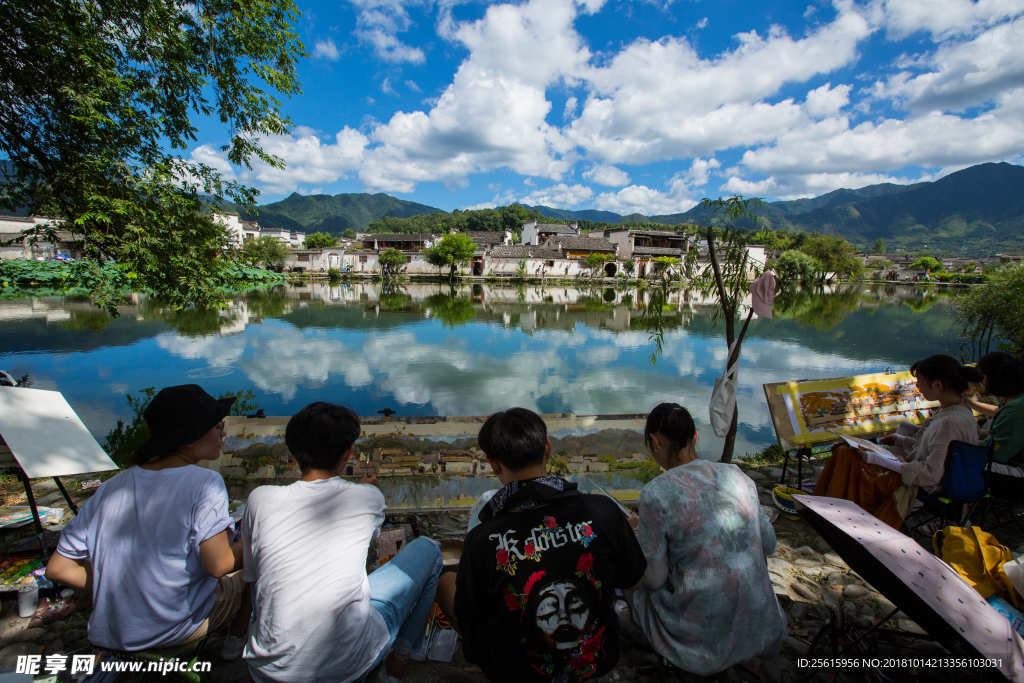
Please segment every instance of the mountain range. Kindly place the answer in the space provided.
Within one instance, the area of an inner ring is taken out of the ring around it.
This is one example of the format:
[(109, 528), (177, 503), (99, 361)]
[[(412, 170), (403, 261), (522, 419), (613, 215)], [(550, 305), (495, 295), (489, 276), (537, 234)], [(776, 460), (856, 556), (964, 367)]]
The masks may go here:
[[(861, 248), (870, 248), (878, 237), (884, 238), (888, 249), (922, 250), (943, 253), (989, 254), (1011, 249), (1024, 249), (1024, 167), (1005, 163), (984, 163), (948, 175), (936, 181), (904, 185), (885, 183), (854, 189), (839, 189), (814, 198), (763, 203), (760, 212), (766, 228), (839, 234)], [(372, 220), (389, 216), (402, 218), (442, 210), (380, 193), (301, 196), (295, 193), (285, 199), (260, 207), (257, 219), (263, 225), (308, 231), (321, 231), (339, 235), (347, 228), (363, 232)], [(683, 213), (667, 215), (620, 215), (610, 211), (588, 210), (574, 211), (549, 207), (523, 205), (555, 220), (582, 220), (607, 223), (661, 223), (667, 225), (702, 222), (708, 215), (698, 206)]]

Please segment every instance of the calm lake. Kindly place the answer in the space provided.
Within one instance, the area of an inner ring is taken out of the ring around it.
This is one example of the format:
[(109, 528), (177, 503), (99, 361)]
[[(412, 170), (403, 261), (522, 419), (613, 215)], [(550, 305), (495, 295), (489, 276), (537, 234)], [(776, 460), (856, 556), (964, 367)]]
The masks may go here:
[[(399, 415), (483, 415), (512, 406), (524, 406), (542, 413), (607, 414), (644, 413), (662, 401), (676, 401), (691, 409), (701, 434), (698, 449), (704, 457), (718, 458), (722, 445), (708, 425), (708, 404), (715, 378), (722, 373), (726, 352), (723, 327), (712, 320), (713, 306), (692, 290), (673, 291), (665, 315), (664, 353), (653, 366), (648, 359), (654, 347), (641, 319), (644, 290), (473, 285), (450, 289), (447, 284), (411, 284), (383, 290), (379, 284), (322, 284), (259, 290), (235, 297), (224, 310), (176, 312), (140, 294), (113, 319), (84, 299), (39, 298), (0, 302), (0, 368), (17, 377), (28, 375), (33, 388), (60, 390), (100, 442), (117, 421), (131, 416), (124, 396), (148, 387), (197, 382), (211, 393), (251, 389), (267, 415), (289, 415), (316, 399), (344, 403), (363, 416), (389, 408)], [(932, 287), (855, 284), (804, 292), (792, 301), (776, 300), (774, 320), (753, 319), (743, 349), (740, 373), (738, 457), (775, 441), (762, 387), (763, 383), (905, 369), (918, 358), (948, 352), (951, 290)]]

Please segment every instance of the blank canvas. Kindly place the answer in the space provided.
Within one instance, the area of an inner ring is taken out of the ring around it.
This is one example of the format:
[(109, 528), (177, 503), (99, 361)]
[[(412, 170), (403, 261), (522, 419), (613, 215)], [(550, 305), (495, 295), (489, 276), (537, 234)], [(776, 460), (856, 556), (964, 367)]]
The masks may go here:
[(30, 478), (62, 476), (118, 469), (117, 466), (103, 450), (60, 392), (24, 388), (0, 387), (0, 433), (19, 464)]

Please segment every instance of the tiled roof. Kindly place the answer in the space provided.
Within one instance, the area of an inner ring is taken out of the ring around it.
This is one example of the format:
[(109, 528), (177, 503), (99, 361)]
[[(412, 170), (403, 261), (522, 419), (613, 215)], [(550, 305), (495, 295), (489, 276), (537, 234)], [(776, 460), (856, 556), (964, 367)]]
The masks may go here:
[(567, 257), (557, 250), (551, 250), (529, 245), (500, 245), (495, 247), (490, 251), (491, 258), (534, 258), (546, 260), (563, 259)]
[(561, 224), (554, 224), (538, 223), (536, 227), (538, 232), (564, 234), (577, 234), (577, 228), (571, 225)]
[(619, 229), (610, 229), (605, 232), (613, 232), (628, 231), (629, 234), (635, 236), (673, 237), (681, 239), (686, 239), (686, 235), (672, 231), (644, 230), (625, 228)]
[(634, 254), (665, 255), (674, 256), (678, 256), (682, 254), (682, 248), (651, 247), (636, 246), (632, 250)]
[[(76, 241), (77, 238), (69, 231), (59, 230), (57, 232), (57, 236), (60, 241), (67, 242)], [(24, 234), (21, 232), (17, 232), (13, 233), (0, 233), (0, 242), (5, 242), (9, 240), (24, 238)], [(39, 235), (39, 243), (46, 243), (46, 239), (43, 235)]]
[(547, 243), (560, 245), (562, 249), (584, 250), (597, 251), (616, 251), (617, 247), (606, 239), (585, 237), (557, 235), (549, 238)]
[(475, 240), (481, 240), (488, 241), (491, 243), (499, 243), (505, 238), (505, 232), (501, 231), (470, 231), (461, 233)]
[(405, 242), (414, 241), (421, 241), (433, 240), (437, 236), (429, 234), (401, 233), (399, 234), (369, 234), (364, 237), (362, 241), (401, 241)]

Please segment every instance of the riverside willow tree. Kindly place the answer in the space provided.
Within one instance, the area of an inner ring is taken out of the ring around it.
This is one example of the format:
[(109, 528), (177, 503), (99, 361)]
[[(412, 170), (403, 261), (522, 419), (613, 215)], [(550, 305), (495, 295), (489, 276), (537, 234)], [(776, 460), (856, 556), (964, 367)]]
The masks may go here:
[[(712, 322), (723, 321), (725, 326), (726, 348), (733, 348), (725, 367), (739, 362), (741, 347), (753, 312), (752, 308), (747, 312), (741, 328), (737, 335), (736, 322), (743, 317), (742, 302), (750, 287), (749, 273), (760, 274), (764, 264), (751, 262), (742, 237), (737, 234), (736, 223), (742, 221), (757, 227), (761, 219), (757, 211), (762, 205), (762, 200), (735, 195), (727, 198), (703, 199), (700, 207), (709, 215), (694, 233), (706, 242), (709, 264), (699, 264), (700, 249), (694, 243), (688, 251), (683, 269), (694, 287), (710, 294), (717, 305)], [(649, 360), (654, 364), (663, 351), (664, 331), (664, 311), (668, 302), (669, 287), (667, 278), (662, 278), (661, 286), (652, 290), (649, 302), (643, 313), (643, 322), (656, 346)], [(731, 423), (723, 445), (722, 462), (731, 462), (737, 433), (738, 410), (734, 407)]]
[[(226, 246), (225, 231), (211, 219), (208, 202), (226, 198), (251, 209), (258, 191), (224, 177), (209, 165), (183, 157), (184, 152), (196, 139), (195, 117), (214, 117), (227, 126), (231, 141), (221, 149), (232, 164), (248, 167), (254, 158), (281, 169), (284, 162), (261, 149), (262, 136), (287, 134), (290, 121), (281, 114), (279, 102), (261, 88), (266, 86), (287, 97), (299, 92), (295, 63), (306, 54), (291, 26), (300, 13), (289, 0), (91, 0), (3, 0), (0, 7), (0, 149), (7, 158), (0, 172), (0, 208), (59, 218), (75, 234), (87, 258), (98, 266), (113, 260), (141, 287), (149, 287), (179, 306), (208, 303), (218, 279), (217, 256)], [(116, 290), (100, 287), (96, 293), (100, 304), (116, 308)], [(31, 231), (32, 236), (52, 240), (54, 224)]]

